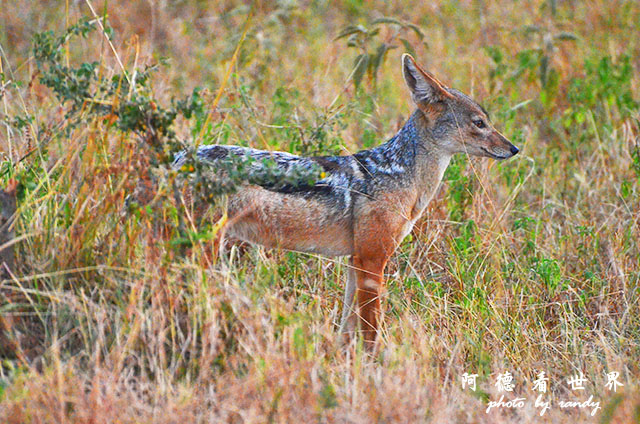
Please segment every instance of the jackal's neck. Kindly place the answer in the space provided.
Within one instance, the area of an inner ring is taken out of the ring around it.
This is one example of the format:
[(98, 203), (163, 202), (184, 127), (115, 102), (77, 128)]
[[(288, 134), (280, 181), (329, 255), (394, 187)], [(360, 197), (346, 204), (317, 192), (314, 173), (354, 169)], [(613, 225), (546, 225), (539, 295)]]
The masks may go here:
[(422, 112), (416, 110), (394, 137), (385, 143), (373, 149), (367, 151), (366, 162), (379, 173), (403, 182), (403, 185), (414, 185), (421, 190), (436, 189), (450, 161), (451, 154), (442, 150), (438, 145), (437, 135), (430, 129)]
[(419, 138), (418, 116), (414, 113), (400, 130), (389, 140), (383, 144), (363, 153), (366, 153), (367, 161), (383, 171), (390, 171), (393, 173), (401, 173), (412, 172), (417, 159), (416, 156), (420, 149)]

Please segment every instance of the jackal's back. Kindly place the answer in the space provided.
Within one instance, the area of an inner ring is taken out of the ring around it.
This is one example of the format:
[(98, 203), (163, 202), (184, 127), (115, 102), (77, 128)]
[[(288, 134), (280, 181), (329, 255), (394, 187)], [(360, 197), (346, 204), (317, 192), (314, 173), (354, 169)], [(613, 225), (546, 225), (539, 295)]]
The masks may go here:
[[(212, 145), (199, 148), (197, 154), (199, 160), (214, 165), (233, 156), (253, 159), (250, 166), (256, 171), (265, 166), (265, 161), (272, 161), (285, 175), (293, 170), (317, 167), (323, 169), (322, 176), (316, 183), (282, 184), (277, 181), (254, 185), (245, 184), (229, 196), (228, 209), (231, 224), (228, 229), (229, 234), (239, 239), (264, 245), (268, 247), (280, 247), (285, 249), (317, 253), (329, 256), (351, 255), (353, 246), (353, 209), (355, 197), (363, 192), (366, 178), (358, 161), (352, 156), (303, 157), (284, 152), (273, 152), (237, 146)], [(180, 167), (185, 159), (183, 153), (176, 158), (174, 167)]]

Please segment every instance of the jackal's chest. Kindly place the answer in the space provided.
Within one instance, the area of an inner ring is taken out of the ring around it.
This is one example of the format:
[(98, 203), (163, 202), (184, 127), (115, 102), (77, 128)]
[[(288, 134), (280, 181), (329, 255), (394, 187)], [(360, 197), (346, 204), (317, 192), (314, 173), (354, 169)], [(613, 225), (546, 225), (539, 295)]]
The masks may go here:
[(432, 199), (437, 191), (449, 161), (448, 159), (440, 162), (430, 185), (426, 186), (422, 191), (418, 190), (413, 199), (415, 199), (410, 207), (406, 222), (402, 228), (400, 240), (407, 236), (411, 231), (417, 220), (421, 218)]
[(409, 212), (405, 223), (402, 228), (399, 240), (400, 241), (406, 237), (411, 231), (418, 219), (420, 219), (424, 212), (432, 197), (433, 197), (433, 193), (425, 193), (417, 196), (415, 203), (411, 207)]

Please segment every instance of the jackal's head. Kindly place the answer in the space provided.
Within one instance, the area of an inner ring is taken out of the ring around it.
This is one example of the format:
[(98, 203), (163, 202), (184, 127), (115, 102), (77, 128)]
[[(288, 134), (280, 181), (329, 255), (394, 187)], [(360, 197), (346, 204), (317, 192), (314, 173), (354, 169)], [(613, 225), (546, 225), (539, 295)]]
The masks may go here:
[(425, 117), (424, 122), (431, 137), (429, 137), (439, 148), (452, 154), (465, 152), (471, 155), (488, 157), (496, 159), (507, 159), (518, 153), (519, 149), (493, 127), (485, 110), (471, 98), (457, 90), (445, 86), (432, 75), (422, 69), (410, 55), (404, 54), (402, 58), (403, 70), (403, 76), (411, 92), (413, 100)]

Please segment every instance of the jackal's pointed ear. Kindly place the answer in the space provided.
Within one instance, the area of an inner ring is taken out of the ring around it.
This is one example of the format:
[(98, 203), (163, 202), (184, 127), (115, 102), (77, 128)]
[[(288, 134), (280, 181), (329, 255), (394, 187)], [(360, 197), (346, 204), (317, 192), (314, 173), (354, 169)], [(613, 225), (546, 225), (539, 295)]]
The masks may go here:
[(411, 55), (407, 54), (402, 55), (403, 74), (405, 81), (411, 92), (412, 98), (416, 104), (424, 103), (428, 104), (433, 103), (454, 97), (443, 87), (445, 86), (432, 75), (425, 71), (419, 66)]

